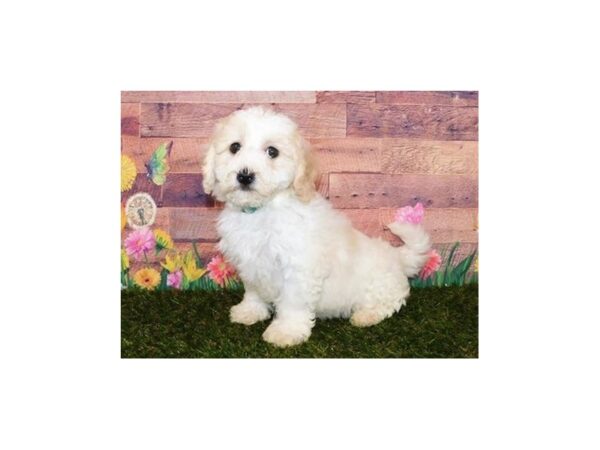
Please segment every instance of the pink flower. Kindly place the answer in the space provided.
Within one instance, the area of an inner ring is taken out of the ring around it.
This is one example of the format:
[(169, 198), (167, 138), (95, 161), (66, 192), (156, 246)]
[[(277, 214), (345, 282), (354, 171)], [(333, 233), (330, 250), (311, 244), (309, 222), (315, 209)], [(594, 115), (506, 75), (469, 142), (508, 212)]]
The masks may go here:
[(432, 275), (436, 271), (440, 268), (442, 260), (438, 252), (434, 249), (431, 249), (428, 254), (429, 258), (425, 264), (419, 275), (420, 279), (425, 279)]
[(183, 278), (183, 274), (181, 270), (178, 270), (178, 271), (171, 273), (167, 275), (167, 286), (172, 287), (176, 289), (180, 289), (181, 287), (182, 282)]
[(148, 228), (141, 228), (133, 231), (128, 235), (124, 242), (126, 252), (129, 256), (133, 256), (136, 260), (140, 260), (144, 256), (144, 252), (154, 249), (155, 245), (155, 240), (154, 233)]
[(403, 223), (419, 224), (422, 222), (424, 215), (424, 209), (423, 205), (419, 201), (414, 207), (410, 206), (406, 206), (397, 210), (394, 219), (396, 222)]
[(213, 257), (206, 267), (209, 271), (209, 277), (216, 283), (221, 286), (223, 286), (229, 277), (233, 276), (235, 273), (235, 271), (223, 258), (220, 254)]

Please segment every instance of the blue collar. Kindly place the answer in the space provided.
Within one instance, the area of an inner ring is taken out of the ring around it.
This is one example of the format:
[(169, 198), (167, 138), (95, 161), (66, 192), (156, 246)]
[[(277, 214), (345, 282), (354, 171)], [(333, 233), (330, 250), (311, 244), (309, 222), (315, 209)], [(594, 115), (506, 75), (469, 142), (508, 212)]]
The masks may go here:
[(251, 214), (255, 212), (260, 208), (258, 207), (245, 207), (241, 209), (241, 212), (244, 213)]

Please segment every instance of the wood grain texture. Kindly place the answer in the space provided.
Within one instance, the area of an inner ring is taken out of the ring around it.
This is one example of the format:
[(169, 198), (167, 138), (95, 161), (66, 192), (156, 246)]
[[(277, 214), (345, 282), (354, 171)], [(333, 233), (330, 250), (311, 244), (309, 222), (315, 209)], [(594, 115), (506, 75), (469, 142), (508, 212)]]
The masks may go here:
[(140, 103), (121, 103), (121, 135), (132, 136), (139, 137), (140, 127)]
[[(141, 136), (146, 137), (210, 137), (214, 129), (216, 120), (224, 117), (236, 110), (251, 105), (237, 104), (168, 103), (142, 103), (141, 108)], [(346, 133), (346, 107), (342, 104), (276, 104), (271, 107), (286, 114), (297, 123), (304, 136), (308, 138), (333, 137), (344, 137)]]
[(428, 105), (472, 106), (478, 107), (478, 91), (380, 91), (376, 93), (376, 99), (377, 103), (399, 104)]
[(370, 104), (347, 104), (347, 135), (361, 137), (403, 137), (422, 138), (432, 140), (478, 140), (478, 108), (443, 106), (404, 105)]
[(323, 173), (336, 172), (349, 172), (353, 171), (376, 172), (381, 171), (381, 156), (380, 152), (381, 142), (379, 139), (366, 138), (347, 138), (343, 139), (313, 139), (309, 141), (315, 154), (318, 170)]
[(162, 202), (162, 187), (154, 184), (147, 176), (145, 172), (139, 172), (137, 175), (133, 185), (131, 189), (127, 191), (121, 193), (121, 202), (124, 204), (129, 197), (139, 192), (144, 192), (149, 194), (154, 200), (158, 207)]
[(318, 91), (316, 97), (317, 103), (374, 103), (376, 100), (376, 91)]
[(170, 173), (201, 173), (201, 163), (209, 140), (205, 138), (176, 138), (172, 139), (164, 138), (141, 138), (139, 150), (134, 156), (135, 164), (141, 163), (142, 165), (149, 160), (152, 154), (160, 144), (171, 141), (174, 141), (169, 158)]
[(177, 241), (217, 242), (218, 238), (215, 225), (218, 216), (221, 210), (214, 208), (169, 208), (170, 225), (171, 223), (170, 231), (172, 238)]
[(329, 197), (329, 174), (327, 173), (320, 173), (317, 178), (316, 185), (317, 192), (319, 192), (324, 198), (328, 199)]
[[(475, 242), (479, 241), (476, 227), (477, 219), (477, 209), (467, 208), (431, 208), (427, 209), (423, 225), (430, 235), (433, 243)], [(396, 245), (400, 245), (402, 241), (390, 232), (386, 225), (392, 222), (396, 209), (385, 209), (346, 209), (342, 211), (351, 221), (356, 228), (371, 237), (381, 237)]]
[(395, 174), (406, 173), (421, 174), (468, 174), (473, 175), (478, 173), (478, 141), (436, 141), (405, 139), (382, 139), (381, 144), (381, 172)]
[(121, 91), (121, 102), (160, 103), (174, 103), (178, 102), (183, 103), (316, 103), (316, 93), (313, 91)]
[(329, 177), (329, 197), (333, 205), (338, 208), (365, 208), (396, 207), (421, 202), (427, 207), (446, 208), (453, 207), (478, 207), (477, 178), (473, 176), (451, 175), (395, 175), (358, 173), (344, 174), (332, 173)]
[(163, 187), (163, 193), (161, 205), (165, 207), (210, 207), (214, 206), (214, 202), (212, 198), (204, 192), (202, 185), (202, 175), (193, 173), (171, 173), (167, 178), (167, 180)]

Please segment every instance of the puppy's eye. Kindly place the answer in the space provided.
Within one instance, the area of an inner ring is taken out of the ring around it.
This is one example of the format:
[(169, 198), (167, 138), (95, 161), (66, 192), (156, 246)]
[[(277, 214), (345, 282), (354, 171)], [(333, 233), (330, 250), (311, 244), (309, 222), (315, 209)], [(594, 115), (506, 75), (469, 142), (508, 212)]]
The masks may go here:
[(235, 142), (231, 144), (229, 149), (231, 150), (229, 151), (233, 154), (237, 153), (240, 149), (241, 148), (241, 144), (237, 143), (239, 142)]
[(276, 148), (272, 146), (271, 146), (267, 148), (267, 152), (270, 158), (276, 158), (279, 154), (279, 150)]

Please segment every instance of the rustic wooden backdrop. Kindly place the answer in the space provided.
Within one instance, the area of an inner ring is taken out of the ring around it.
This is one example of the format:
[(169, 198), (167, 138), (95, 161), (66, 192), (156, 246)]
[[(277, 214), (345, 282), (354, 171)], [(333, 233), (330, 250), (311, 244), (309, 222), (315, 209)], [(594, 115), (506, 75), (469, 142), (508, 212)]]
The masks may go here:
[[(130, 91), (121, 93), (121, 150), (136, 162), (138, 173), (133, 189), (122, 194), (122, 201), (135, 192), (144, 191), (152, 194), (159, 207), (156, 225), (168, 231), (182, 250), (189, 249), (195, 240), (205, 255), (212, 254), (217, 240), (214, 223), (220, 208), (202, 189), (200, 161), (216, 120), (242, 107), (257, 104), (266, 104), (287, 114), (296, 121), (313, 146), (321, 172), (318, 182), (318, 190), (350, 218), (357, 228), (372, 236), (382, 236), (396, 244), (398, 240), (385, 229), (398, 207), (421, 201), (426, 207), (425, 226), (430, 232), (437, 247), (444, 247), (457, 241), (461, 242), (459, 256), (472, 252), (477, 245), (478, 171), (478, 92), (357, 92), (313, 91), (291, 92), (204, 92)], [(147, 179), (144, 166), (159, 143), (174, 141), (170, 161), (171, 171), (164, 185), (160, 188)]]

